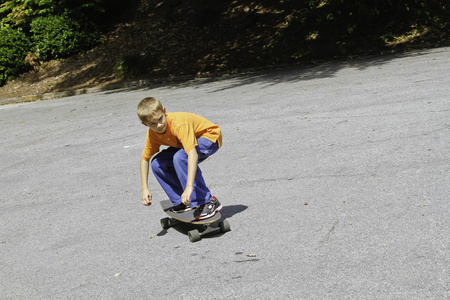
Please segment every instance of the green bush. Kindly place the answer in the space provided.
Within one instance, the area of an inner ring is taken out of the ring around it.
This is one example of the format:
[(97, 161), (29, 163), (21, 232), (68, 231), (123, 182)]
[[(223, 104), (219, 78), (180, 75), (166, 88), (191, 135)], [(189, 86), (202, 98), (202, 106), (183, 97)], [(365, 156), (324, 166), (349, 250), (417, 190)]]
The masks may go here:
[(53, 15), (45, 17), (40, 17), (33, 20), (30, 25), (31, 29), (30, 30), (35, 47), (35, 52), (41, 61), (57, 58), (67, 57), (74, 54), (77, 54), (95, 45), (98, 41), (98, 35), (95, 31), (93, 33), (83, 29), (78, 22), (67, 16), (58, 16)]
[(8, 27), (0, 28), (0, 86), (4, 85), (6, 81), (11, 79), (29, 68), (29, 65), (24, 60), (31, 47), (31, 45), (27, 37), (21, 30)]

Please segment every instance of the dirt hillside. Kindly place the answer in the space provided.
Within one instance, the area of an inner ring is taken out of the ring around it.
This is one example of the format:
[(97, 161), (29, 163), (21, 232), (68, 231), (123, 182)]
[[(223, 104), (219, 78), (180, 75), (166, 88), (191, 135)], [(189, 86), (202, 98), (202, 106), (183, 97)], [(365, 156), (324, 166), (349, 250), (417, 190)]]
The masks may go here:
[[(193, 2), (177, 0), (161, 1), (141, 1), (131, 19), (127, 22), (119, 24), (110, 32), (105, 34), (100, 45), (84, 54), (65, 59), (42, 63), (33, 70), (8, 83), (0, 89), (0, 99), (97, 87), (117, 87), (124, 83), (136, 80), (185, 76), (189, 78), (215, 73), (234, 73), (250, 68), (256, 68), (279, 63), (294, 63), (289, 57), (281, 59), (274, 58), (269, 50), (280, 29), (295, 11), (291, 1), (267, 1), (267, 5), (244, 1), (234, 1), (230, 6), (230, 1), (216, 0), (212, 6), (193, 7)], [(117, 65), (127, 57), (146, 58), (151, 70), (121, 79), (117, 76)], [(412, 46), (422, 46), (417, 37), (403, 43)], [(370, 54), (387, 49), (370, 49)]]

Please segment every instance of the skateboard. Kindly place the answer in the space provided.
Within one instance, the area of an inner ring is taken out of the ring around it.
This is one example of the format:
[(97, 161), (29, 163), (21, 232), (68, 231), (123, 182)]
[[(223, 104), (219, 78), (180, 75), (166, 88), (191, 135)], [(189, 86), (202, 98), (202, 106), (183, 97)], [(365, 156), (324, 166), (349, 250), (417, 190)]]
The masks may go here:
[(218, 212), (210, 218), (202, 220), (195, 220), (194, 215), (195, 209), (190, 211), (179, 213), (175, 213), (172, 211), (173, 203), (169, 200), (164, 200), (160, 202), (163, 211), (169, 216), (160, 220), (161, 226), (164, 229), (168, 229), (175, 226), (180, 223), (187, 223), (197, 225), (203, 225), (201, 230), (195, 229), (188, 232), (189, 241), (193, 243), (199, 241), (204, 236), (210, 234), (219, 233), (223, 233), (227, 232), (231, 230), (228, 221), (224, 220), (218, 223), (218, 227), (212, 227), (211, 225), (221, 219), (221, 214)]

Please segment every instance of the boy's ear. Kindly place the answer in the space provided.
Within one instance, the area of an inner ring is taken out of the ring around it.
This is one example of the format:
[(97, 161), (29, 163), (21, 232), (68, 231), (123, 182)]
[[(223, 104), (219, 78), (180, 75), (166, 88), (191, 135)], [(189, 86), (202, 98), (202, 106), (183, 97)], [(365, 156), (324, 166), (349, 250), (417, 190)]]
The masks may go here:
[(164, 106), (163, 111), (164, 109), (164, 113), (166, 113), (166, 108)]

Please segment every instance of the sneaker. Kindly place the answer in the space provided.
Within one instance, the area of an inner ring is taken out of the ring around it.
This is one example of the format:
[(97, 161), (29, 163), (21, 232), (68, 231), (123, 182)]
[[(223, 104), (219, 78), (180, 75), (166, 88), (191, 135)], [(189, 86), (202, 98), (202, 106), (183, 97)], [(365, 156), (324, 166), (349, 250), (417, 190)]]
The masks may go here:
[(213, 200), (205, 204), (200, 206), (194, 213), (194, 216), (196, 220), (201, 220), (206, 219), (212, 217), (219, 211), (223, 208), (220, 202), (213, 195)]
[(186, 212), (191, 210), (193, 209), (189, 206), (184, 205), (186, 204), (181, 203), (180, 204), (173, 207), (172, 210), (175, 213), (181, 213)]

